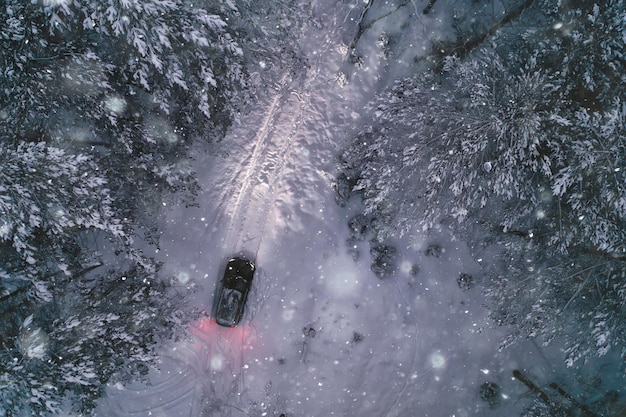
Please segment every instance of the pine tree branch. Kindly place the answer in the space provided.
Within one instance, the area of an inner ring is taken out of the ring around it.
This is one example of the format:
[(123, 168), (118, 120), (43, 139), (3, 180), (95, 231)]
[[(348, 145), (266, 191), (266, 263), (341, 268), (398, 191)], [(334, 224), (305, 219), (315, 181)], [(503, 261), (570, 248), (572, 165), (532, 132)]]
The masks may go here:
[(551, 404), (550, 397), (540, 388), (526, 377), (517, 369), (513, 371), (513, 376), (525, 385), (542, 400), (546, 403), (550, 405)]
[(443, 67), (443, 58), (454, 55), (460, 58), (463, 58), (470, 54), (474, 49), (482, 44), (486, 40), (495, 34), (505, 25), (516, 19), (527, 9), (531, 7), (535, 0), (525, 0), (523, 4), (504, 16), (501, 20), (491, 26), (488, 30), (483, 33), (478, 35), (471, 39), (465, 39), (446, 45), (435, 52), (437, 65), (436, 66), (437, 71), (440, 72)]
[(621, 255), (616, 252), (607, 252), (591, 248), (583, 247), (576, 247), (574, 248), (583, 253), (598, 257), (605, 258), (603, 259), (618, 261), (622, 262), (626, 261), (626, 255)]
[(585, 405), (580, 403), (562, 388), (557, 384), (553, 382), (549, 384), (549, 387), (555, 390), (562, 396), (568, 400), (576, 407), (582, 411), (587, 417), (598, 417), (598, 415), (593, 412)]
[[(29, 281), (29, 283), (10, 293), (1, 297), (0, 298), (0, 305), (5, 302), (7, 302), (17, 296), (23, 295), (29, 291), (33, 287), (33, 283)], [(74, 274), (72, 274), (72, 278), (80, 277), (95, 269), (104, 265), (103, 263), (98, 263), (85, 268), (79, 271)], [(21, 303), (18, 303), (9, 307), (5, 310), (0, 313), (0, 317), (5, 316), (20, 307)], [(49, 274), (44, 277), (46, 279), (60, 274), (62, 272), (57, 270), (57, 272)]]
[(374, 0), (369, 0), (366, 6), (359, 17), (358, 24), (357, 32), (352, 40), (349, 45), (348, 51), (351, 56), (354, 56), (354, 52), (357, 44), (365, 32), (370, 29), (373, 25), (382, 20), (390, 16), (396, 12), (400, 9), (406, 6), (410, 3), (410, 0), (407, 0), (399, 4), (393, 9), (389, 11), (381, 16), (373, 19), (366, 23), (365, 22), (366, 16), (374, 2)]
[[(27, 283), (29, 284), (25, 285), (10, 293), (1, 297), (0, 298), (0, 304), (3, 303), (12, 298), (23, 294), (27, 292), (31, 287), (33, 283)], [(1, 315), (3, 315), (7, 312), (2, 312)]]
[[(608, 252), (597, 249), (579, 245), (569, 247), (570, 250), (584, 254), (602, 258), (608, 261), (613, 261), (626, 262), (626, 254), (621, 254), (618, 252)], [(496, 232), (497, 231), (503, 234), (512, 236), (516, 236), (525, 239), (532, 239), (532, 234), (528, 231), (516, 229), (510, 229), (504, 230), (501, 225), (496, 225), (484, 220), (480, 222), (488, 230)]]

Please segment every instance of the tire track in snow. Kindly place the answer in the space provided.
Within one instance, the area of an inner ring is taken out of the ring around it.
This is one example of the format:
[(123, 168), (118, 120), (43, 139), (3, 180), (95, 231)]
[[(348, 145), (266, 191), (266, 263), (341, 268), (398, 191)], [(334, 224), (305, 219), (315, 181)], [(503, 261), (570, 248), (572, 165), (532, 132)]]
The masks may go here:
[[(288, 71), (280, 81), (278, 91), (256, 115), (249, 115), (252, 122), (259, 120), (257, 132), (251, 144), (242, 143), (240, 137), (234, 148), (236, 152), (241, 152), (240, 146), (248, 149), (247, 156), (240, 161), (232, 154), (211, 169), (223, 171), (219, 183), (212, 185), (220, 192), (212, 198), (217, 204), (217, 217), (211, 221), (214, 230), (222, 224), (227, 224), (227, 230), (221, 246), (222, 258), (240, 252), (256, 256), (261, 243), (271, 205), (273, 201), (274, 185), (289, 154), (289, 149), (298, 130), (305, 106), (301, 93), (306, 90), (305, 74), (293, 78)], [(106, 401), (108, 410), (99, 412), (103, 417), (114, 416), (126, 416), (139, 417), (155, 415), (195, 417), (207, 409), (224, 409), (231, 394), (245, 391), (243, 384), (244, 356), (243, 351), (235, 357), (229, 355), (228, 348), (245, 342), (231, 339), (215, 340), (215, 333), (201, 328), (192, 328), (192, 341), (165, 352), (161, 362), (169, 369), (151, 372), (150, 385), (131, 385), (118, 392), (112, 388)], [(234, 129), (231, 135), (244, 134), (252, 130), (250, 124), (245, 124), (240, 128)], [(211, 240), (211, 227), (207, 227), (205, 240)], [(208, 396), (220, 400), (207, 400)]]
[[(158, 415), (189, 415), (198, 408), (194, 403), (198, 387), (196, 370), (189, 364), (182, 363), (170, 357), (161, 370), (152, 369), (148, 377), (152, 381), (157, 380), (156, 384), (147, 386), (142, 383), (135, 383), (119, 388), (110, 388), (104, 400), (105, 407), (100, 406), (95, 414), (99, 417), (128, 416), (139, 417)], [(189, 413), (168, 413), (169, 410), (189, 410)]]
[[(327, 76), (319, 63), (312, 68), (297, 68), (298, 75), (288, 70), (279, 82), (275, 95), (260, 102), (250, 114), (243, 116), (242, 125), (232, 128), (224, 142), (230, 145), (226, 158), (214, 158), (215, 165), (204, 169), (210, 212), (204, 231), (197, 243), (210, 250), (199, 256), (207, 256), (224, 259), (234, 253), (243, 252), (256, 257), (268, 224), (269, 213), (275, 200), (276, 188), (287, 161), (294, 152), (293, 145), (304, 124), (303, 116), (313, 105), (309, 96), (320, 83), (326, 82)], [(138, 417), (155, 415), (195, 417), (201, 415), (245, 415), (234, 405), (240, 403), (247, 391), (244, 365), (246, 358), (241, 341), (231, 340), (225, 342), (226, 349), (221, 348), (219, 339), (211, 332), (199, 328), (197, 332), (192, 329), (193, 339), (199, 343), (163, 353), (163, 363), (178, 377), (171, 377), (170, 373), (154, 372), (151, 385), (125, 387), (119, 394), (111, 396), (107, 401), (112, 412), (103, 415)], [(260, 278), (252, 288), (262, 303), (272, 284), (267, 279)], [(254, 321), (254, 309), (248, 308), (244, 321)], [(127, 397), (133, 398), (123, 408), (115, 403)], [(230, 347), (240, 350), (234, 358), (227, 346), (232, 342)], [(332, 48), (333, 43), (326, 42), (322, 49)]]
[[(220, 159), (211, 169), (213, 177), (207, 181), (215, 215), (211, 217), (202, 239), (207, 243), (205, 247), (218, 249), (214, 256), (224, 259), (234, 253), (242, 252), (256, 257), (268, 224), (269, 213), (275, 201), (278, 184), (287, 162), (296, 150), (293, 145), (307, 146), (308, 133), (298, 141), (298, 136), (308, 123), (302, 118), (309, 111), (324, 112), (326, 107), (308, 95), (327, 81), (324, 73), (302, 68), (302, 75), (293, 78), (288, 71), (280, 81), (280, 87), (272, 97), (262, 101), (241, 126), (233, 129), (227, 138), (233, 145), (228, 157)], [(116, 416), (130, 416), (134, 417), (155, 415), (192, 417), (214, 412), (218, 415), (245, 415), (234, 405), (239, 403), (248, 390), (245, 381), (245, 354), (243, 350), (235, 357), (228, 357), (221, 366), (215, 367), (216, 359), (224, 354), (214, 336), (199, 329), (199, 333), (193, 332), (203, 346), (193, 349), (180, 349), (166, 353), (163, 361), (168, 362), (183, 358), (178, 365), (185, 378), (169, 378), (162, 374), (151, 380), (152, 384), (139, 389), (125, 388), (126, 393), (137, 399), (124, 408), (108, 403)], [(273, 284), (261, 277), (252, 288), (262, 303)], [(248, 322), (254, 321), (254, 308), (248, 308), (244, 320)], [(223, 239), (218, 247), (210, 245), (215, 243), (219, 229)], [(303, 173), (290, 166), (291, 176)], [(255, 131), (254, 122), (258, 124), (253, 138), (248, 134)], [(187, 367), (194, 372), (186, 372)]]
[(241, 170), (229, 182), (236, 184), (237, 193), (232, 205), (228, 200), (223, 203), (233, 208), (230, 224), (223, 245), (224, 250), (231, 253), (245, 252), (256, 256), (263, 236), (270, 206), (273, 200), (274, 183), (279, 176), (300, 123), (305, 104), (300, 93), (305, 90), (304, 77), (301, 76), (291, 80), (288, 73), (281, 81), (281, 89), (274, 98), (257, 132), (252, 153), (242, 166)]

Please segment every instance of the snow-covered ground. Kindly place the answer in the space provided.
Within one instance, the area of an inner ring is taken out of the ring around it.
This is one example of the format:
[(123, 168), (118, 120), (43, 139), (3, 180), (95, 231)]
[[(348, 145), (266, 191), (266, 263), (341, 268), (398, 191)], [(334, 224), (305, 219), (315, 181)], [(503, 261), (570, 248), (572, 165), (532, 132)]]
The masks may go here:
[[(462, 290), (456, 280), (462, 272), (481, 280), (480, 262), (470, 257), (466, 247), (442, 234), (426, 236), (418, 233), (397, 240), (400, 262), (396, 274), (382, 281), (369, 271), (369, 249), (363, 244), (358, 262), (354, 262), (346, 247), (350, 209), (337, 206), (331, 186), (337, 152), (358, 126), (367, 100), (409, 67), (411, 55), (422, 55), (432, 40), (449, 36), (453, 11), (442, 2), (427, 16), (420, 14), (425, 2), (411, 21), (404, 21), (402, 12), (372, 28), (359, 43), (365, 61), (358, 67), (346, 61), (345, 44), (356, 31), (357, 11), (329, 0), (315, 3), (316, 20), (309, 26), (302, 45), (308, 56), (308, 66), (286, 74), (280, 85), (234, 128), (216, 152), (199, 152), (195, 165), (204, 191), (199, 197), (200, 208), (171, 207), (158, 255), (169, 272), (178, 276), (181, 284), (196, 288), (193, 304), (210, 312), (214, 286), (228, 257), (242, 252), (256, 259), (258, 270), (242, 324), (234, 329), (221, 328), (206, 318), (191, 325), (192, 338), (164, 345), (162, 365), (150, 373), (151, 384), (112, 385), (97, 411), (100, 416), (344, 416), (420, 416), (443, 417), (517, 415), (525, 403), (526, 388), (510, 376), (513, 369), (522, 369), (545, 382), (557, 375), (556, 366), (538, 347), (529, 342), (503, 352), (497, 350), (500, 332), (489, 327), (480, 287)], [(379, 37), (383, 29), (390, 34), (401, 30), (412, 35), (401, 39), (403, 55), (385, 59)], [(479, 386), (488, 380), (501, 386), (500, 405), (492, 410), (479, 396)], [(439, 257), (425, 255), (429, 244), (439, 244), (444, 250)]]

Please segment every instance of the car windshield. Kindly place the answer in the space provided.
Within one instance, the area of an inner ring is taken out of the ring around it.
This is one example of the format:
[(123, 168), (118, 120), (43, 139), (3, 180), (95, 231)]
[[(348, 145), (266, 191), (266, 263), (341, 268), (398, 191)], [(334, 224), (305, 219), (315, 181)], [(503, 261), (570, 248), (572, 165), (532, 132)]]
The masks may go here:
[(235, 320), (241, 300), (241, 293), (238, 291), (230, 289), (225, 289), (217, 312), (218, 316), (222, 320), (227, 323), (233, 323)]

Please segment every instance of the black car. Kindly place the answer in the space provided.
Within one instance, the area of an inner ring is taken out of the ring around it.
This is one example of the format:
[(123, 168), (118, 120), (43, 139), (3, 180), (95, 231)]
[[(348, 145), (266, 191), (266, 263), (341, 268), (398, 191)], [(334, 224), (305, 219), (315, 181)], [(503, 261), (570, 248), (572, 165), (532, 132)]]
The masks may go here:
[(243, 257), (234, 257), (227, 262), (224, 274), (220, 282), (217, 287), (214, 299), (213, 314), (216, 322), (220, 325), (228, 327), (236, 326), (242, 318), (247, 297), (250, 290), (255, 270), (255, 264)]

